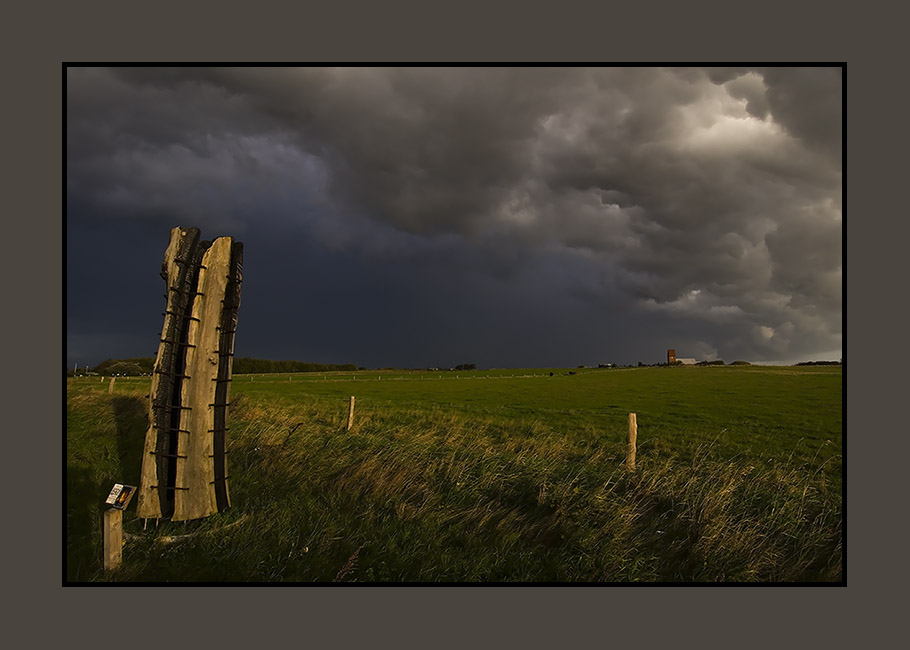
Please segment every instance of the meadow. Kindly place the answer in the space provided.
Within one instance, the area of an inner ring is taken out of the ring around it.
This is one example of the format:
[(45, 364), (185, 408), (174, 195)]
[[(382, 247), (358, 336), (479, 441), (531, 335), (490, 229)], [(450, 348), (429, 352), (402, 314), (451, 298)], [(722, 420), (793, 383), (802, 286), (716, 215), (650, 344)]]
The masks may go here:
[[(191, 582), (705, 582), (838, 582), (843, 580), (842, 434), (842, 367), (711, 366), (605, 369), (524, 369), (460, 371), (368, 371), (235, 376), (231, 391), (228, 468), (232, 509), (194, 522), (151, 521), (144, 530), (132, 503), (124, 514), (125, 543), (122, 567), (109, 573), (101, 568), (101, 525), (105, 497), (115, 482), (138, 485), (141, 452), (147, 421), (148, 377), (118, 378), (111, 395), (107, 377), (66, 380), (66, 581)], [(633, 473), (623, 467), (628, 413), (638, 414), (638, 466)], [(356, 396), (354, 427), (346, 431), (350, 395)]]

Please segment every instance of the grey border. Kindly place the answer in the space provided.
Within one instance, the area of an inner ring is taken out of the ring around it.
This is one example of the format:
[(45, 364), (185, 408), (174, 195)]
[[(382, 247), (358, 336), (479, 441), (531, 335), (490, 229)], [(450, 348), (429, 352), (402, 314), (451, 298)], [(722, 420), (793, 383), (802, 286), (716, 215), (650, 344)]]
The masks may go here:
[[(902, 339), (907, 318), (875, 319), (876, 305), (888, 302), (898, 284), (873, 286), (869, 268), (885, 273), (884, 251), (898, 252), (894, 235), (871, 237), (892, 216), (902, 216), (903, 202), (883, 200), (876, 182), (886, 178), (900, 188), (904, 180), (886, 172), (906, 165), (890, 143), (888, 117), (896, 110), (874, 96), (903, 76), (888, 66), (899, 57), (887, 44), (903, 42), (898, 15), (838, 12), (830, 3), (737, 6), (718, 2), (716, 11), (694, 11), (692, 3), (570, 6), (563, 2), (548, 11), (519, 6), (470, 10), (463, 4), (401, 6), (381, 3), (303, 3), (291, 12), (272, 13), (261, 3), (243, 12), (240, 3), (177, 4), (69, 3), (54, 9), (37, 5), (11, 17), (18, 53), (10, 123), (29, 125), (14, 129), (8, 150), (19, 172), (6, 189), (13, 198), (12, 241), (34, 241), (47, 256), (47, 264), (32, 269), (31, 246), (13, 247), (15, 280), (38, 272), (38, 292), (24, 281), (11, 287), (16, 305), (21, 301), (43, 317), (14, 335), (48, 342), (48, 346), (13, 347), (13, 368), (21, 369), (15, 401), (25, 398), (34, 411), (17, 410), (10, 430), (23, 434), (14, 444), (15, 457), (40, 458), (52, 448), (53, 465), (11, 462), (13, 484), (29, 492), (27, 499), (11, 499), (12, 522), (27, 522), (36, 531), (18, 544), (7, 567), (28, 606), (16, 616), (40, 635), (52, 633), (64, 644), (106, 636), (112, 642), (145, 645), (138, 610), (161, 598), (191, 603), (212, 621), (246, 615), (251, 625), (226, 625), (224, 636), (208, 627), (190, 633), (193, 640), (212, 642), (220, 637), (238, 641), (313, 639), (341, 642), (421, 638), (449, 645), (482, 642), (602, 643), (645, 636), (651, 648), (659, 641), (735, 641), (737, 645), (821, 643), (861, 636), (860, 622), (874, 617), (880, 603), (899, 600), (886, 563), (897, 542), (869, 539), (876, 520), (889, 520), (890, 503), (870, 499), (878, 470), (856, 442), (857, 436), (889, 431), (897, 413), (873, 408), (880, 385), (861, 379), (886, 372), (894, 405), (902, 401), (897, 367), (883, 368), (874, 362), (890, 355), (888, 340)], [(60, 158), (62, 97), (60, 61), (414, 61), (553, 61), (604, 63), (667, 61), (847, 61), (849, 66), (850, 186), (854, 209), (847, 212), (849, 279), (848, 429), (854, 433), (849, 448), (849, 588), (464, 588), (302, 589), (131, 588), (125, 593), (78, 587), (62, 588), (60, 449), (56, 448), (63, 412), (48, 406), (46, 396), (60, 394), (59, 371), (63, 356), (61, 264), (54, 263), (63, 246)], [(107, 617), (112, 596), (130, 603), (125, 616)], [(874, 158), (875, 169), (861, 164)]]

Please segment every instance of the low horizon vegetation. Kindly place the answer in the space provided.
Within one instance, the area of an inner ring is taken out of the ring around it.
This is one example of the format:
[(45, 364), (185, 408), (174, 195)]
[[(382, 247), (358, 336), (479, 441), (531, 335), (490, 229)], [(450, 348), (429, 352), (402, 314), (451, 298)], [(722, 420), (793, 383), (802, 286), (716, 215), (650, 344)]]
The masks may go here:
[[(307, 373), (319, 373), (345, 371), (363, 371), (371, 369), (351, 363), (337, 364), (318, 363), (289, 360), (273, 360), (244, 357), (236, 357), (233, 364), (234, 374)], [(65, 367), (65, 377), (73, 377), (88, 374), (114, 376), (142, 376), (151, 374), (154, 368), (155, 356), (121, 359), (107, 359), (93, 367), (83, 366), (81, 372), (78, 365), (72, 369)], [(374, 369), (380, 371), (440, 371), (444, 372), (478, 370), (477, 365), (472, 363), (445, 367), (399, 368), (386, 366)], [(664, 362), (646, 364), (639, 361), (637, 365), (607, 363), (598, 364), (597, 369), (669, 366)], [(722, 359), (697, 361), (698, 366), (713, 365), (763, 365), (742, 360), (738, 360), (725, 364)], [(842, 365), (842, 360), (837, 361), (807, 361), (791, 364), (795, 366)], [(483, 368), (479, 370), (521, 370), (521, 368)], [(596, 367), (581, 364), (576, 367), (582, 369), (592, 369)], [(681, 360), (672, 365), (684, 366)]]

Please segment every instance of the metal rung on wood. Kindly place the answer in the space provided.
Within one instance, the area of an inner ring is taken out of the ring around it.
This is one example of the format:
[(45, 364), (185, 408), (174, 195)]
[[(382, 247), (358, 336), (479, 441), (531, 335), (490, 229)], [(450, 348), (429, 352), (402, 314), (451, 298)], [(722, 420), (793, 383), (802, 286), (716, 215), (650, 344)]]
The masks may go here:
[(201, 322), (199, 318), (194, 317), (183, 314), (178, 313), (171, 310), (167, 310), (161, 314), (163, 316), (168, 314), (172, 315), (177, 316), (198, 322)]
[[(204, 296), (205, 294), (201, 292), (189, 290), (182, 290), (175, 287), (168, 287), (169, 291), (183, 295), (187, 295)], [(165, 299), (167, 296), (165, 294)]]
[[(179, 374), (171, 372), (167, 372), (155, 369), (157, 370), (153, 371), (157, 374), (174, 377), (184, 378), (188, 379), (192, 377), (184, 374)], [(190, 347), (196, 347), (195, 345)]]
[(166, 309), (160, 314), (165, 317), (168, 313), (172, 316), (180, 316), (180, 318), (187, 318), (190, 320), (194, 320), (199, 324), (200, 320), (194, 316), (188, 316), (185, 314), (178, 314), (177, 312)]
[(167, 404), (163, 404), (159, 402), (153, 402), (152, 406), (156, 408), (181, 409), (179, 410), (192, 410), (192, 407), (188, 407), (179, 405)]
[(181, 433), (179, 432), (190, 434), (191, 431), (178, 428), (168, 427), (155, 426), (154, 428), (159, 431), (170, 432), (176, 432)]
[(181, 458), (185, 459), (189, 456), (184, 455), (172, 454), (168, 454), (152, 451), (148, 452), (152, 455), (169, 458)]
[(186, 342), (177, 341), (170, 339), (160, 339), (160, 342), (173, 344), (180, 346), (193, 348), (198, 347), (194, 344), (190, 344)]
[[(174, 257), (174, 261), (175, 263), (184, 264), (190, 264), (192, 260), (188, 260), (181, 258)], [(204, 269), (208, 268), (206, 266), (200, 264), (198, 268)]]

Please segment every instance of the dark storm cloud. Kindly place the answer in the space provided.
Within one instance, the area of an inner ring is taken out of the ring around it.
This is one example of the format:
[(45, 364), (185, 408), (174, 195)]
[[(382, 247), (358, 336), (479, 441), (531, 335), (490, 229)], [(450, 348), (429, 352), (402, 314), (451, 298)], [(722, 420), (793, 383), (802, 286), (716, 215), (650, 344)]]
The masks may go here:
[(840, 68), (824, 68), (765, 67), (753, 69), (733, 68), (708, 70), (709, 78), (717, 82), (724, 82), (732, 96), (747, 100), (746, 108), (751, 115), (761, 118), (771, 115), (773, 119), (806, 146), (816, 148), (829, 155), (833, 164), (839, 165), (842, 148), (842, 73)]
[[(322, 269), (345, 265), (373, 278), (371, 291), (397, 296), (387, 301), (416, 321), (431, 318), (436, 332), (445, 330), (440, 305), (482, 308), (487, 317), (465, 325), (494, 364), (521, 363), (522, 355), (493, 342), (497, 332), (512, 331), (513, 348), (523, 336), (529, 351), (563, 347), (620, 360), (659, 359), (660, 346), (729, 358), (788, 359), (841, 350), (841, 74), (839, 69), (622, 69), (474, 69), (120, 68), (112, 70), (70, 69), (67, 75), (67, 201), (86, 206), (85, 216), (216, 228), (270, 246), (279, 238), (299, 242), (300, 250), (332, 252)], [(557, 319), (522, 306), (536, 301), (572, 318)], [(394, 317), (383, 340), (392, 345), (406, 324)], [(568, 362), (555, 351), (545, 361), (527, 358), (528, 363)], [(431, 336), (422, 345), (429, 350), (441, 344)], [(521, 313), (531, 320), (523, 327), (512, 315)]]

